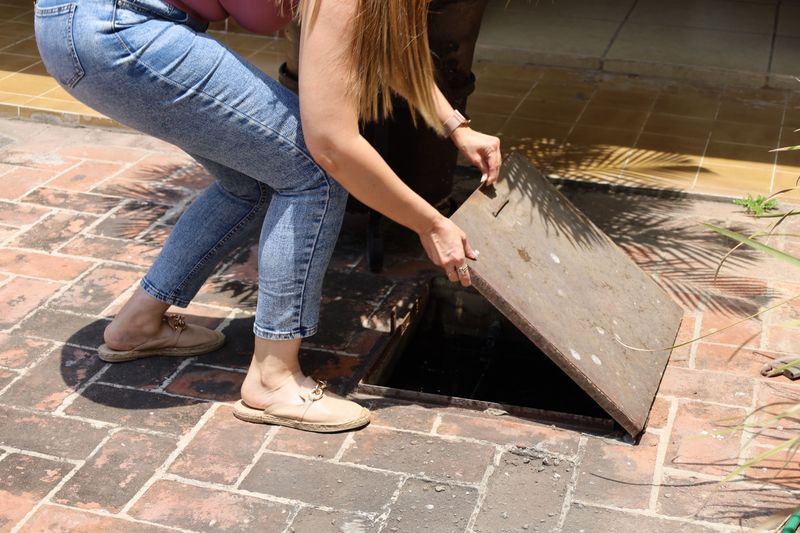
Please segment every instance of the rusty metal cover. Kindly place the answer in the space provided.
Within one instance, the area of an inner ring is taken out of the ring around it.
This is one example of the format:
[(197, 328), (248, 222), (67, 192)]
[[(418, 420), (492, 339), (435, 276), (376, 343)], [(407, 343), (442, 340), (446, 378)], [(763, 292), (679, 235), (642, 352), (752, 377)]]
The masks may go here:
[(658, 285), (600, 230), (562, 195), (543, 175), (520, 156), (514, 155), (504, 161), (500, 181), (493, 187), (478, 189), (451, 218), (468, 234), (471, 246), (480, 252), (480, 260), (470, 263), (473, 285), (594, 399), (631, 435), (638, 435), (643, 429), (669, 357), (669, 350), (646, 352), (625, 348), (615, 337), (631, 346), (649, 349), (668, 347), (674, 343), (683, 312)]

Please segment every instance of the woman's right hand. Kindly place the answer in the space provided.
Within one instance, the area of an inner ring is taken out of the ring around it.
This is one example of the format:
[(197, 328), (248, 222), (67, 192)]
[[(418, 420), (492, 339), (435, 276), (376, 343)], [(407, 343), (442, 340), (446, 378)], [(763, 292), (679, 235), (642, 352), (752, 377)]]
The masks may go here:
[(453, 282), (459, 281), (465, 287), (470, 286), (471, 282), (466, 259), (477, 260), (477, 256), (468, 244), (466, 235), (455, 223), (441, 215), (428, 230), (419, 233), (419, 237), (423, 247), (432, 262), (444, 270), (449, 280)]

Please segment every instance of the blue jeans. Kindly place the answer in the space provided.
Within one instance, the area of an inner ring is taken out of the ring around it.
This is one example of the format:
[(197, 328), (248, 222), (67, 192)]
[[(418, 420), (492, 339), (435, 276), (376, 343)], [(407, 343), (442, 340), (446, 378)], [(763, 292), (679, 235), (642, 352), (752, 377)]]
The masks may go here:
[(37, 44), (48, 72), (73, 96), (117, 121), (174, 144), (196, 158), (217, 180), (194, 202), (176, 224), (161, 253), (142, 281), (143, 290), (163, 302), (186, 307), (222, 257), (244, 241), (248, 233), (261, 224), (259, 259), (259, 293), (254, 330), (257, 336), (268, 339), (290, 339), (314, 335), (318, 322), (322, 281), (340, 229), (348, 193), (318, 166), (306, 148), (301, 130), (298, 100), (295, 95), (204, 32), (202, 24), (161, 0), (38, 0), (35, 19)]

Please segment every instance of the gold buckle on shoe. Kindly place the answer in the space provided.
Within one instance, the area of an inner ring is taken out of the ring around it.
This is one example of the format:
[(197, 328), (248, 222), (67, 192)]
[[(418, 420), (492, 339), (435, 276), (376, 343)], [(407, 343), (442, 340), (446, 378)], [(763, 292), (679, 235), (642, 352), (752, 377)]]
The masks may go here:
[(316, 380), (316, 385), (314, 389), (309, 393), (309, 397), (312, 401), (316, 401), (322, 398), (324, 394), (324, 391), (327, 387), (327, 382), (323, 380)]
[(181, 332), (186, 329), (187, 325), (186, 324), (185, 317), (182, 315), (176, 314), (172, 314), (164, 317), (164, 321), (176, 332)]

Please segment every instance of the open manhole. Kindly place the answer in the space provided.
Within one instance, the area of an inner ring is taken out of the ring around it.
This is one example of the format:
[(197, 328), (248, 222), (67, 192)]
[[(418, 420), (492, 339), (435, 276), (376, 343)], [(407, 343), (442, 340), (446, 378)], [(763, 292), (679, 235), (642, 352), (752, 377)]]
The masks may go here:
[(492, 408), (542, 421), (595, 430), (610, 430), (615, 424), (606, 412), (513, 324), (476, 290), (463, 288), (437, 276), (421, 293), (411, 312), (400, 321), (382, 355), (361, 382), (358, 391), (370, 394), (480, 409)]
[(451, 218), (469, 235), (472, 248), (481, 250), (480, 260), (469, 265), (476, 292), (447, 288), (448, 284), (434, 281), (416, 308), (394, 332), (386, 350), (360, 385), (363, 392), (486, 407), (486, 401), (501, 404), (505, 410), (544, 420), (559, 420), (577, 425), (611, 426), (611, 418), (634, 437), (643, 431), (683, 315), (671, 298), (597, 227), (565, 198), (545, 177), (520, 156), (511, 156), (503, 163), (500, 181), (493, 187), (483, 187), (473, 193)]

